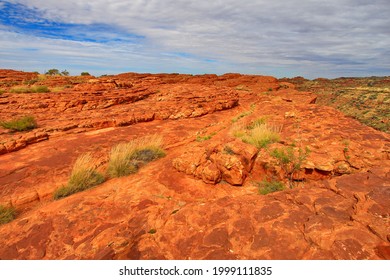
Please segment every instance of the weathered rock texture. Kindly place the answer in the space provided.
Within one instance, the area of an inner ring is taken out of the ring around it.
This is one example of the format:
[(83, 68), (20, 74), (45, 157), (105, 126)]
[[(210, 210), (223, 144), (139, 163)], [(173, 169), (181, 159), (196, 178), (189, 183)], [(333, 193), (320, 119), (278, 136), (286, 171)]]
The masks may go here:
[[(4, 92), (0, 97), (0, 119), (5, 120), (27, 114), (36, 116), (39, 127), (29, 132), (12, 132), (0, 129), (0, 204), (15, 206), (19, 214), (14, 221), (0, 226), (0, 259), (390, 259), (390, 180), (389, 135), (365, 126), (333, 109), (315, 104), (316, 94), (296, 91), (293, 85), (270, 77), (233, 74), (199, 76), (168, 74), (155, 75), (130, 73), (99, 78), (89, 77), (53, 77), (39, 83), (48, 85), (51, 90), (59, 84), (64, 88), (48, 93), (11, 94), (11, 85), (33, 79), (36, 74), (1, 70)], [(141, 168), (137, 174), (110, 180), (94, 188), (57, 201), (52, 200), (53, 192), (67, 182), (74, 160), (83, 152), (91, 152), (101, 163), (100, 170), (105, 171), (109, 151), (115, 144), (155, 133), (163, 136), (167, 156)], [(255, 183), (270, 175), (286, 181), (284, 173), (267, 151), (288, 146), (309, 147), (311, 151), (294, 178), (294, 188), (260, 196)], [(234, 137), (231, 132), (234, 124), (245, 124), (262, 117), (280, 130), (280, 141), (260, 150)]]

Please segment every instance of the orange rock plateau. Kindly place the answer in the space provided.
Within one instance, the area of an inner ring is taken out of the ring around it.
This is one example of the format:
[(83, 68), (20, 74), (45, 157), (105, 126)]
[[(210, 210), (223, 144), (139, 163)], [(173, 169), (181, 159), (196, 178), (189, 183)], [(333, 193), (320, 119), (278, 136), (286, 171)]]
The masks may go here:
[[(96, 78), (91, 76), (38, 78), (37, 74), (0, 69), (0, 83), (4, 86), (0, 98), (0, 120), (7, 120), (24, 115), (34, 115), (39, 127), (27, 132), (13, 132), (0, 127), (0, 205), (16, 207), (17, 219), (0, 226), (0, 259), (390, 259), (390, 136), (366, 126), (330, 107), (317, 105), (315, 93), (297, 91), (292, 84), (271, 77), (234, 74), (216, 75), (140, 74), (130, 73)], [(110, 149), (116, 144), (156, 133), (163, 137), (166, 156), (143, 166), (136, 174), (108, 180), (93, 188), (59, 200), (53, 200), (54, 191), (67, 183), (75, 158), (89, 151), (100, 163), (100, 170), (106, 169)], [(232, 133), (235, 126), (245, 126), (260, 117), (280, 132), (280, 140), (260, 149), (244, 142)], [(310, 152), (293, 179), (294, 188), (289, 188), (282, 169), (271, 157), (269, 151), (287, 146), (308, 147)], [(257, 183), (272, 175), (285, 183), (286, 190), (259, 195)], [(12, 93), (11, 87), (34, 80), (36, 85), (46, 85), (52, 90), (48, 93)]]

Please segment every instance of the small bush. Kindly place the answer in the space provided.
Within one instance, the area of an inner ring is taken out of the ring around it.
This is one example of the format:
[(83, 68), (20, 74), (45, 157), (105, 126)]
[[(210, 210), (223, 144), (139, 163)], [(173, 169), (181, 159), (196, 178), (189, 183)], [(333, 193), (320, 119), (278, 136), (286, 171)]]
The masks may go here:
[(5, 224), (15, 219), (16, 215), (16, 212), (14, 208), (12, 207), (7, 207), (0, 205), (0, 224)]
[(45, 75), (53, 76), (58, 75), (60, 75), (60, 73), (58, 69), (49, 69), (49, 70), (45, 72)]
[(166, 155), (162, 147), (162, 137), (155, 135), (151, 135), (153, 136), (149, 136), (131, 141), (127, 143), (121, 143), (115, 146), (111, 149), (107, 171), (108, 176), (112, 178), (126, 176), (137, 172), (140, 167), (145, 164), (149, 162), (162, 157)]
[(283, 183), (277, 180), (264, 180), (260, 182), (258, 182), (256, 183), (258, 187), (259, 194), (265, 195), (271, 193), (283, 190), (285, 188)]
[(275, 158), (279, 165), (281, 167), (290, 183), (290, 188), (294, 187), (293, 186), (293, 177), (294, 173), (300, 170), (302, 164), (306, 159), (310, 152), (310, 150), (307, 146), (304, 151), (299, 147), (298, 151), (294, 151), (293, 147), (288, 147), (284, 149), (274, 149), (270, 155)]
[(0, 124), (3, 128), (12, 130), (13, 131), (24, 131), (31, 130), (37, 127), (37, 123), (34, 117), (32, 116), (25, 116), (18, 119), (16, 119), (9, 121), (1, 121)]
[(96, 163), (92, 157), (91, 154), (87, 153), (82, 155), (78, 157), (74, 165), (67, 185), (60, 188), (55, 191), (54, 195), (54, 199), (59, 199), (81, 191), (85, 190), (102, 183), (106, 180), (103, 175), (97, 172), (96, 167)]
[(91, 75), (87, 72), (81, 72), (81, 76), (89, 76)]

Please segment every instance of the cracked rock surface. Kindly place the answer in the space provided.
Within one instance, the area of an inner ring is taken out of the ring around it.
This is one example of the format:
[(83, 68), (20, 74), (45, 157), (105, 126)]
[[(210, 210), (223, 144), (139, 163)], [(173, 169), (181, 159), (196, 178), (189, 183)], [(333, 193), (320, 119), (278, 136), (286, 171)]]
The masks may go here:
[[(39, 127), (29, 132), (12, 133), (4, 129), (0, 130), (0, 205), (13, 205), (19, 213), (14, 221), (0, 226), (0, 259), (352, 259), (390, 259), (390, 135), (365, 126), (333, 109), (315, 104), (315, 94), (295, 91), (294, 86), (271, 77), (230, 74), (221, 76), (155, 75), (130, 73), (81, 81), (59, 93), (22, 94), (4, 93), (0, 99), (0, 118), (7, 119), (22, 113), (35, 114)], [(141, 167), (138, 173), (125, 177), (110, 179), (98, 186), (57, 201), (52, 200), (53, 191), (67, 183), (73, 163), (80, 154), (90, 151), (100, 163), (100, 169), (104, 172), (111, 147), (118, 143), (157, 133), (163, 137), (166, 156)], [(284, 180), (283, 171), (266, 151), (294, 144), (298, 147), (309, 147), (311, 151), (294, 177), (294, 188), (263, 195), (259, 195), (256, 183), (271, 175)], [(247, 125), (260, 117), (280, 130), (280, 141), (258, 150), (231, 134), (235, 124)], [(0, 80), (12, 81), (12, 73), (2, 71)], [(23, 82), (24, 76), (18, 72), (15, 79)], [(67, 83), (57, 78), (50, 83)]]

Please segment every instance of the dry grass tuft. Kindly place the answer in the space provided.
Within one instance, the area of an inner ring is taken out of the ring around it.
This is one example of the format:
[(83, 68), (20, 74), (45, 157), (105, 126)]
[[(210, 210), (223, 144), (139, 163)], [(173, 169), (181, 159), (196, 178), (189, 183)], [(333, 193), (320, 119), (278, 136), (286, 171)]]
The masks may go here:
[(9, 222), (10, 222), (15, 219), (16, 215), (16, 212), (14, 208), (12, 207), (7, 207), (0, 205), (0, 226), (1, 224), (5, 224)]
[(256, 183), (256, 186), (257, 184), (259, 194), (265, 195), (271, 193), (283, 190), (285, 189), (285, 187), (283, 183), (277, 180), (269, 180), (265, 179), (265, 180)]
[(10, 91), (12, 93), (45, 93), (50, 92), (50, 90), (47, 86), (43, 85), (38, 85), (30, 87), (18, 86), (11, 88)]
[(96, 159), (95, 161), (89, 152), (78, 157), (73, 167), (70, 178), (67, 185), (60, 188), (54, 193), (54, 198), (59, 199), (70, 195), (87, 189), (102, 183), (106, 180), (103, 175), (97, 172), (96, 166), (97, 166)]
[(1, 126), (6, 129), (8, 129), (12, 131), (26, 131), (31, 130), (37, 127), (37, 123), (34, 117), (32, 116), (23, 116), (23, 117), (15, 119), (8, 121), (0, 121), (0, 126)]
[(126, 176), (137, 172), (140, 167), (145, 164), (149, 162), (162, 157), (166, 155), (163, 149), (162, 150), (163, 141), (162, 137), (157, 135), (151, 135), (145, 137), (133, 140), (127, 143), (121, 143), (115, 146), (111, 149), (107, 171), (107, 175), (112, 178)]
[(272, 125), (265, 123), (264, 119), (260, 119), (254, 121), (248, 125), (246, 125), (243, 123), (238, 123), (232, 126), (232, 132), (235, 137), (240, 138), (243, 142), (254, 145), (259, 149), (266, 147), (269, 144), (274, 143), (280, 141), (280, 133), (283, 127), (275, 125)]

